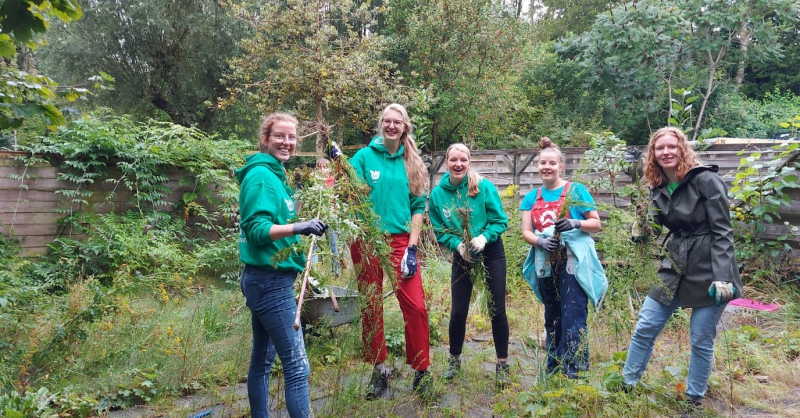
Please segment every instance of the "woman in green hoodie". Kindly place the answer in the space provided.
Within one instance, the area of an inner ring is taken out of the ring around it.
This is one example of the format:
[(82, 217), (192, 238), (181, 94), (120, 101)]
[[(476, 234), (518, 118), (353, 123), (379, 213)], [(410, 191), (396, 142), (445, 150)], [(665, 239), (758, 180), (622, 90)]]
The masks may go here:
[[(289, 114), (273, 113), (266, 117), (259, 130), (259, 153), (249, 156), (244, 167), (235, 172), (240, 185), (239, 203), (240, 209), (240, 260), (244, 265), (240, 281), (240, 286), (252, 315), (253, 344), (247, 382), (251, 416), (260, 418), (269, 416), (268, 392), (271, 366), (276, 353), (280, 358), (284, 369), (286, 407), (291, 417), (312, 417), (308, 388), (309, 363), (306, 355), (302, 333), (293, 328), (297, 307), (292, 289), (298, 274), (304, 270), (306, 255), (295, 250), (299, 245), (298, 235), (322, 235), (328, 227), (318, 219), (305, 222), (290, 223), (296, 216), (293, 191), (288, 185), (283, 165), (294, 152), (297, 144), (297, 120)], [(293, 248), (288, 257), (274, 260), (277, 253), (287, 248)]]
[[(431, 193), (429, 212), (437, 241), (452, 251), (451, 284), (452, 307), (449, 326), (450, 354), (445, 379), (452, 380), (460, 370), (460, 360), (465, 334), (467, 317), (473, 285), (469, 272), (475, 263), (482, 262), (487, 272), (486, 282), (492, 298), (491, 309), (492, 332), (498, 361), (496, 365), (496, 386), (501, 389), (509, 384), (509, 367), (507, 363), (509, 335), (509, 327), (505, 308), (506, 286), (506, 257), (501, 236), (508, 226), (508, 218), (504, 212), (499, 194), (495, 186), (471, 168), (471, 153), (464, 144), (456, 143), (447, 148), (445, 160), (448, 171)], [(471, 237), (469, 241), (465, 241), (465, 236)], [(467, 220), (470, 225), (462, 225)]]
[[(378, 229), (387, 235), (392, 251), (390, 258), (396, 274), (390, 274), (390, 280), (396, 280), (396, 293), (405, 323), (406, 360), (415, 371), (412, 389), (424, 399), (432, 396), (432, 382), (429, 372), (429, 326), (421, 275), (417, 260), (417, 248), (426, 202), (428, 175), (412, 136), (412, 126), (406, 109), (398, 104), (391, 104), (384, 109), (379, 120), (379, 133), (368, 146), (358, 151), (349, 161), (358, 175), (371, 188), (370, 197), (373, 209), (379, 218)], [(387, 356), (383, 317), (383, 271), (379, 260), (365, 250), (363, 243), (357, 242), (350, 247), (352, 259), (359, 270), (358, 283), (359, 291), (367, 296), (367, 305), (362, 311), (362, 336), (364, 360), (374, 365), (367, 399), (379, 398), (388, 386), (389, 369), (383, 364)]]

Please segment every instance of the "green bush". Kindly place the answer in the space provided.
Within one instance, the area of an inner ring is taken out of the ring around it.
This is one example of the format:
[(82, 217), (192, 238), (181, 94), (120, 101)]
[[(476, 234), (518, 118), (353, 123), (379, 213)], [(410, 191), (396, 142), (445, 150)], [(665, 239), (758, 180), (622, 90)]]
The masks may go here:
[(751, 138), (770, 138), (775, 134), (781, 131), (779, 124), (796, 115), (800, 115), (800, 97), (789, 92), (783, 93), (776, 89), (773, 93), (766, 93), (764, 100), (749, 99), (737, 93), (733, 93), (719, 97), (719, 103), (712, 113), (705, 126), (721, 130), (727, 133), (728, 137)]

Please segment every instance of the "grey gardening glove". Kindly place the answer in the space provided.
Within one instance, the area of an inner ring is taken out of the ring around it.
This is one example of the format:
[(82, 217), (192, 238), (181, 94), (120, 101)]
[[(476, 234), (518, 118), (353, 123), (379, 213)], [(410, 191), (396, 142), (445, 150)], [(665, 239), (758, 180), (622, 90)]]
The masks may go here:
[(714, 281), (711, 285), (708, 290), (709, 296), (714, 297), (716, 302), (716, 306), (719, 306), (730, 301), (733, 297), (736, 290), (735, 286), (730, 282), (718, 281)]
[(317, 218), (310, 221), (304, 222), (299, 222), (294, 224), (291, 232), (295, 235), (301, 234), (307, 236), (313, 234), (317, 236), (320, 236), (327, 230), (328, 226)]
[(551, 252), (557, 250), (560, 244), (559, 241), (551, 237), (546, 238), (544, 237), (539, 237), (536, 243), (536, 245), (545, 250)]
[(555, 226), (556, 231), (563, 232), (568, 231), (574, 229), (579, 229), (581, 224), (580, 220), (574, 219), (563, 219), (556, 221)]

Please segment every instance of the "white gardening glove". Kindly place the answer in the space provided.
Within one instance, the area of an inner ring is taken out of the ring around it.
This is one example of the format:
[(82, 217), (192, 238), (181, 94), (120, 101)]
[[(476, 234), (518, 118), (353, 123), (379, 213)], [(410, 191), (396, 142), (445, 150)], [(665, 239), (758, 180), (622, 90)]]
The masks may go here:
[(458, 244), (457, 251), (458, 253), (463, 259), (468, 260), (470, 256), (468, 251), (464, 243), (462, 242)]
[(631, 236), (631, 240), (636, 243), (642, 243), (647, 241), (652, 233), (651, 229), (648, 225), (644, 224), (640, 221), (636, 221), (631, 225), (630, 232)]
[(469, 250), (472, 255), (476, 255), (482, 252), (486, 246), (487, 240), (484, 235), (481, 234), (473, 238), (470, 242), (470, 246)]
[(718, 306), (725, 303), (729, 302), (733, 297), (736, 289), (731, 282), (718, 281), (714, 281), (709, 288), (708, 292), (710, 296), (715, 298), (716, 304)]

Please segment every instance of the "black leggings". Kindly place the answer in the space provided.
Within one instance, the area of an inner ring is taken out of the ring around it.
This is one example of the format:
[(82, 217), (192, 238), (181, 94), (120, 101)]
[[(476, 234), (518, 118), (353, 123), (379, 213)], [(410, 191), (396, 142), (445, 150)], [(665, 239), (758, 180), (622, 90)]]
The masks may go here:
[[(500, 360), (508, 357), (509, 329), (505, 302), (506, 292), (506, 258), (502, 238), (494, 242), (486, 245), (481, 259), (487, 271), (486, 279), (492, 299), (491, 314), (492, 332), (497, 356)], [(454, 251), (451, 273), (451, 285), (452, 307), (449, 326), (450, 354), (458, 357), (462, 352), (466, 329), (466, 323), (473, 286), (469, 273), (472, 266), (461, 257), (458, 253)]]

